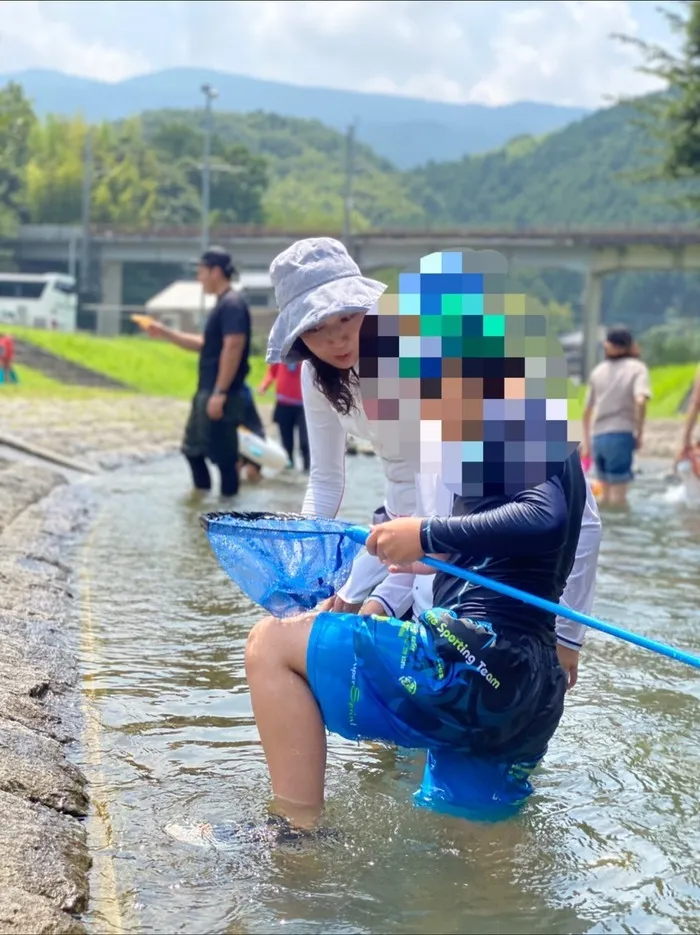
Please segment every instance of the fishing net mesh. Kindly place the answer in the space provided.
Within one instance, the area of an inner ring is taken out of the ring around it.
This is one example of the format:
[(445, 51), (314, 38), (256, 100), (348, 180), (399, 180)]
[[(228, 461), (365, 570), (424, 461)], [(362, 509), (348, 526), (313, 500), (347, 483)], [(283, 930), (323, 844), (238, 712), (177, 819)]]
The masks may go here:
[(313, 609), (321, 601), (335, 594), (348, 578), (351, 564), (363, 546), (347, 537), (344, 533), (350, 525), (339, 520), (305, 517), (299, 514), (258, 512), (205, 513), (200, 520), (216, 558), (225, 572), (251, 600), (276, 617), (285, 617)]

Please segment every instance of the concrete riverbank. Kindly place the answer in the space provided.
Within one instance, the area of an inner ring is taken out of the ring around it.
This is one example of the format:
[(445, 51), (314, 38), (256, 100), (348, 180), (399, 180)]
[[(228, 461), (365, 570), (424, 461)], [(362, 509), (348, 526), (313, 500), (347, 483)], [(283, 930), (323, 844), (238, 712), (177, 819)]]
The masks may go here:
[(84, 526), (88, 511), (61, 475), (51, 469), (16, 463), (0, 463), (0, 762), (0, 802), (4, 819), (0, 824), (0, 931), (6, 933), (76, 933), (83, 930), (72, 916), (87, 907), (87, 874), (90, 864), (83, 822), (89, 804), (85, 778), (69, 761), (69, 751), (80, 733), (76, 650), (68, 635), (66, 622), (73, 600), (71, 588), (70, 545)]
[[(0, 932), (15, 935), (23, 933), (78, 933), (85, 930), (76, 917), (87, 908), (89, 859), (84, 819), (89, 808), (86, 777), (70, 763), (83, 729), (76, 646), (69, 622), (77, 614), (74, 572), (75, 549), (90, 522), (90, 497), (84, 486), (70, 484), (58, 467), (8, 460), (0, 462), (0, 729), (0, 803), (4, 809), (0, 829)], [(143, 460), (178, 449), (188, 408), (187, 402), (141, 398), (102, 396), (87, 400), (1, 399), (0, 432), (85, 463), (97, 471), (113, 469), (133, 459)], [(670, 460), (681, 430), (677, 422), (649, 424), (643, 454)], [(269, 421), (270, 406), (260, 407), (264, 420)]]
[[(26, 441), (87, 462), (101, 469), (113, 468), (126, 459), (143, 459), (178, 449), (189, 408), (188, 401), (116, 394), (84, 399), (50, 399), (26, 397), (0, 399), (0, 433), (7, 432)], [(678, 420), (650, 420), (647, 425), (642, 456), (654, 458), (672, 458), (680, 437), (681, 426)], [(263, 420), (269, 424), (273, 406), (257, 403)]]

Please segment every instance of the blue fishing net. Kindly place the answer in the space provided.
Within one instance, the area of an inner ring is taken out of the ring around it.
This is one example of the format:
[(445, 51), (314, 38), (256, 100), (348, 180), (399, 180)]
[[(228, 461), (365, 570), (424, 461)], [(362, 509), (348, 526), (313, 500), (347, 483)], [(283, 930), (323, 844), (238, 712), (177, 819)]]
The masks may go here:
[(348, 578), (351, 565), (363, 546), (344, 534), (351, 524), (327, 518), (309, 518), (296, 514), (264, 512), (205, 513), (200, 520), (216, 558), (226, 573), (251, 600), (276, 617), (285, 617), (313, 609), (321, 601), (335, 594)]

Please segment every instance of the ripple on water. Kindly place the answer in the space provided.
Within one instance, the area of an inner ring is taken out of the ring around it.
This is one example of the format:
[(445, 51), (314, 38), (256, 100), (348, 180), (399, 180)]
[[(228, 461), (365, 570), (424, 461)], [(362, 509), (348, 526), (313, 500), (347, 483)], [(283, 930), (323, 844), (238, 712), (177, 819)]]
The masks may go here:
[[(188, 478), (179, 460), (148, 466), (101, 483), (112, 484), (89, 558), (92, 576), (94, 646), (83, 662), (102, 721), (102, 774), (92, 787), (108, 805), (114, 831), (115, 874), (128, 929), (144, 932), (231, 933), (462, 933), (697, 933), (700, 914), (700, 818), (699, 677), (695, 671), (599, 633), (589, 633), (577, 688), (567, 699), (565, 717), (536, 780), (536, 793), (519, 818), (497, 825), (461, 822), (412, 808), (411, 798), (420, 778), (421, 758), (377, 745), (356, 745), (334, 738), (330, 741), (328, 819), (341, 833), (340, 841), (311, 853), (284, 854), (243, 839), (235, 851), (218, 852), (186, 847), (172, 840), (163, 829), (172, 821), (265, 821), (269, 787), (246, 684), (243, 658), (246, 636), (259, 614), (236, 591), (215, 563), (197, 520), (200, 511), (220, 508), (214, 498), (197, 506), (186, 498)], [(657, 477), (652, 472), (639, 477), (629, 513), (606, 516), (596, 611), (604, 619), (696, 652), (700, 647), (697, 625), (700, 516), (665, 499)], [(362, 523), (381, 500), (383, 485), (377, 462), (358, 458), (348, 464), (348, 518)], [(298, 509), (303, 486), (288, 478), (244, 493), (245, 508)]]

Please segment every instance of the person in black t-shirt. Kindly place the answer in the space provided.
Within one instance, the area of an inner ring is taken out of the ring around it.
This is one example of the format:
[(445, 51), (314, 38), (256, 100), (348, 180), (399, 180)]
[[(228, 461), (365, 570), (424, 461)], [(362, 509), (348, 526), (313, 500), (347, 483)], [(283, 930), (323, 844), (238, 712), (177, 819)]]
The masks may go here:
[(212, 484), (206, 460), (216, 463), (221, 473), (221, 496), (236, 495), (239, 485), (238, 462), (238, 426), (244, 421), (245, 407), (243, 388), (249, 369), (251, 326), (249, 308), (243, 298), (231, 288), (231, 279), (236, 273), (230, 256), (222, 247), (211, 247), (201, 257), (198, 269), (198, 279), (205, 293), (217, 295), (217, 301), (206, 321), (203, 336), (170, 329), (159, 322), (151, 322), (146, 329), (150, 335), (168, 340), (180, 347), (199, 353), (198, 383), (185, 433), (182, 450), (190, 465), (195, 489), (209, 490)]

